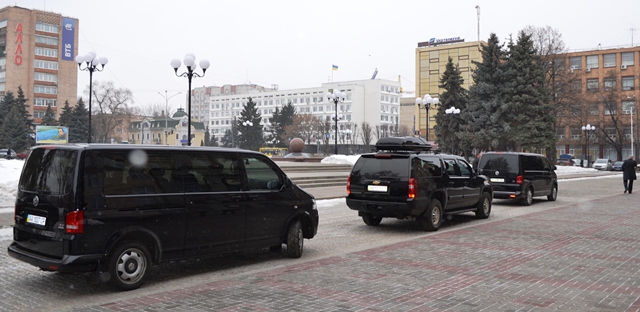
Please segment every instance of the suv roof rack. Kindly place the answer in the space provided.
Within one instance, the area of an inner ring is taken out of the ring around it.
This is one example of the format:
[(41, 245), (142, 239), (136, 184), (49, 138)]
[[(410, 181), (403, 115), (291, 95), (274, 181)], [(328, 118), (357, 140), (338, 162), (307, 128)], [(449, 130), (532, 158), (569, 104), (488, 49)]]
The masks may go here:
[(431, 150), (431, 145), (425, 139), (418, 137), (386, 137), (378, 140), (375, 145), (377, 151), (394, 151), (417, 152), (425, 152)]

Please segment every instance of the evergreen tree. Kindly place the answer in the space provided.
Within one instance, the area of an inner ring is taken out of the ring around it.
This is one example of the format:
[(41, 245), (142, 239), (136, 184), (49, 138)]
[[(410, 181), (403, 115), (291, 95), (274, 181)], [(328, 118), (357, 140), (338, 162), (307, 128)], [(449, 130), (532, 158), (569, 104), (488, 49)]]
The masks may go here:
[(45, 116), (43, 117), (41, 125), (50, 126), (56, 126), (57, 124), (57, 122), (55, 118), (55, 114), (53, 110), (52, 109), (50, 104), (48, 104), (47, 107), (47, 109), (45, 113)]
[(469, 125), (473, 134), (462, 140), (471, 141), (476, 150), (509, 150), (511, 145), (508, 137), (511, 130), (510, 118), (506, 113), (506, 109), (503, 91), (507, 82), (504, 62), (506, 54), (495, 33), (491, 33), (487, 45), (481, 46), (482, 62), (472, 61), (476, 66), (472, 73), (474, 83), (469, 90), (470, 99), (466, 114), (462, 116)]
[[(60, 114), (58, 122), (59, 122), (59, 125), (69, 127), (71, 122), (73, 112), (73, 108), (69, 106), (69, 102), (65, 100), (64, 106), (61, 113)], [(79, 101), (81, 100), (80, 98)]]
[[(457, 153), (456, 145), (460, 146), (460, 138), (468, 138), (460, 133), (467, 128), (461, 126), (462, 116), (451, 114), (446, 114), (444, 110), (454, 107), (461, 110), (461, 114), (467, 114), (468, 97), (467, 92), (462, 86), (464, 81), (459, 70), (454, 65), (451, 57), (449, 57), (445, 70), (440, 81), (439, 87), (445, 90), (440, 96), (440, 104), (437, 108), (437, 112), (435, 116), (436, 124), (434, 129), (438, 139), (437, 143), (441, 149), (448, 152)], [(471, 149), (469, 140), (465, 140), (465, 147), (461, 149), (468, 155)]]
[(205, 129), (203, 145), (201, 146), (211, 146), (211, 142), (210, 141), (211, 135), (208, 127), (205, 128)]
[(28, 99), (26, 99), (23, 91), (21, 86), (19, 86), (18, 89), (18, 95), (16, 99), (15, 104), (19, 109), (20, 115), (22, 116), (24, 123), (27, 128), (27, 131), (31, 132), (31, 131), (35, 129), (35, 126), (33, 122), (32, 115), (30, 114), (29, 113), (27, 109), (29, 107), (28, 103), (27, 105)]
[(30, 131), (25, 124), (20, 107), (16, 105), (9, 112), (5, 117), (2, 125), (0, 129), (1, 137), (0, 135), (1, 145), (15, 150), (16, 151), (22, 151), (28, 149), (31, 145), (32, 141), (30, 137)]
[(87, 109), (84, 104), (83, 100), (80, 98), (77, 104), (73, 109), (70, 118), (68, 128), (69, 126), (69, 137), (68, 139), (69, 143), (86, 143), (88, 139), (89, 135), (89, 114)]
[(264, 142), (263, 131), (261, 124), (262, 117), (258, 111), (256, 104), (253, 102), (251, 97), (249, 97), (249, 101), (245, 104), (240, 117), (237, 122), (236, 127), (240, 129), (237, 142), (240, 148), (252, 150), (258, 150)]
[(0, 127), (1, 127), (5, 118), (11, 110), (15, 104), (16, 99), (15, 98), (13, 92), (9, 91), (7, 91), (4, 97), (0, 103)]
[(221, 146), (224, 147), (233, 147), (233, 138), (231, 130), (227, 129), (222, 139), (221, 140)]
[(273, 142), (275, 146), (280, 147), (286, 147), (288, 143), (292, 138), (291, 136), (287, 136), (286, 130), (285, 129), (293, 124), (294, 117), (296, 114), (295, 108), (290, 100), (286, 105), (283, 106), (281, 111), (277, 106), (270, 121), (271, 125), (270, 134), (268, 140)]
[(516, 44), (510, 45), (510, 56), (507, 64), (509, 80), (506, 90), (506, 96), (512, 124), (511, 139), (526, 151), (539, 151), (555, 145), (556, 139), (554, 130), (555, 118), (555, 110), (553, 104), (549, 103), (548, 93), (545, 87), (545, 73), (540, 63), (542, 59), (536, 52), (530, 35), (521, 30)]

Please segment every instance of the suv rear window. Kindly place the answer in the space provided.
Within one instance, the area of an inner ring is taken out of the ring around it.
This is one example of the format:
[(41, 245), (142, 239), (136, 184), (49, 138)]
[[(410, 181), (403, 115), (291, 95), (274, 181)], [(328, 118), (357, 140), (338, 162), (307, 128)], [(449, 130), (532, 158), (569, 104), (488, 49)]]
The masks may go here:
[(494, 170), (512, 172), (519, 172), (518, 159), (518, 155), (512, 154), (484, 154), (481, 158), (478, 167), (484, 170)]
[(361, 156), (354, 166), (352, 173), (354, 175), (359, 175), (367, 179), (392, 178), (409, 178), (409, 167), (407, 161), (408, 157), (404, 156), (402, 157), (390, 156), (390, 158), (376, 158), (372, 155)]
[(43, 193), (55, 195), (60, 195), (70, 193), (74, 184), (75, 167), (78, 151), (55, 149), (37, 149), (33, 150), (24, 167), (20, 181), (19, 186), (22, 191)]

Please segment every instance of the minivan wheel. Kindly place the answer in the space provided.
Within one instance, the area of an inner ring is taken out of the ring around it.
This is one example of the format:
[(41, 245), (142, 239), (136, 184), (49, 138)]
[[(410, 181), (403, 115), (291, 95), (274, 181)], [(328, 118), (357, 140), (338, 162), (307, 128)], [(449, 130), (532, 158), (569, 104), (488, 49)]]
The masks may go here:
[(557, 187), (555, 184), (552, 188), (551, 192), (547, 197), (549, 201), (556, 201), (557, 197)]
[(522, 201), (522, 204), (526, 206), (530, 206), (532, 204), (533, 200), (533, 194), (532, 187), (531, 189), (530, 187), (526, 189), (525, 196)]
[(302, 256), (304, 240), (301, 222), (298, 220), (290, 224), (287, 235), (287, 256), (290, 258), (300, 258)]
[(442, 222), (442, 211), (443, 213), (442, 205), (438, 199), (432, 199), (429, 204), (427, 211), (423, 215), (418, 218), (418, 221), (422, 229), (426, 231), (434, 231), (438, 230)]
[(489, 217), (491, 212), (492, 200), (492, 199), (491, 195), (487, 192), (483, 192), (481, 199), (478, 204), (478, 206), (475, 213), (477, 218), (481, 219), (485, 219)]
[(363, 214), (362, 218), (365, 224), (371, 226), (376, 226), (380, 224), (382, 220), (382, 217), (377, 217), (370, 213), (365, 213), (367, 214)]
[(151, 261), (150, 260), (150, 255), (146, 246), (138, 242), (123, 242), (113, 251), (108, 262), (108, 270), (111, 276), (112, 282), (117, 289), (126, 290), (132, 290), (140, 287), (147, 279), (149, 275)]

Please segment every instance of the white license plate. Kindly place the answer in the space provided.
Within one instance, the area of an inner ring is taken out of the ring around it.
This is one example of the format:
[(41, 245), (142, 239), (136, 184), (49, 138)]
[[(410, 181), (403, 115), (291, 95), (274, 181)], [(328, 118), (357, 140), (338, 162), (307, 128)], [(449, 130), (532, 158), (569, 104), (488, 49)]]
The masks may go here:
[(28, 214), (26, 222), (29, 223), (38, 225), (43, 226), (46, 224), (46, 217), (43, 217), (35, 215)]
[(505, 181), (504, 178), (490, 178), (490, 181), (493, 182), (503, 183)]
[(377, 192), (387, 192), (387, 186), (375, 185), (368, 185), (367, 191)]

